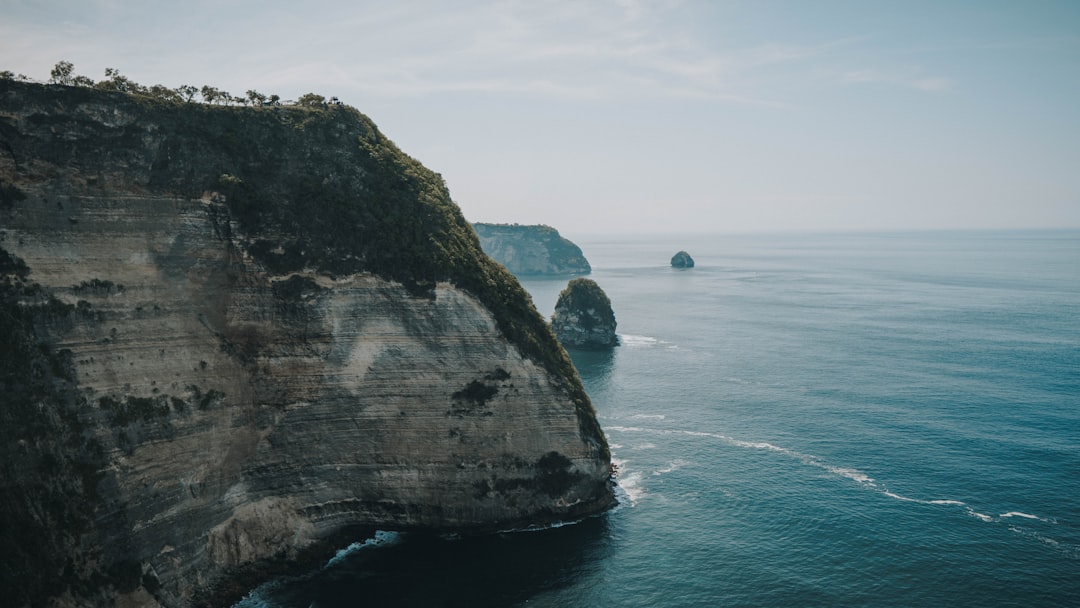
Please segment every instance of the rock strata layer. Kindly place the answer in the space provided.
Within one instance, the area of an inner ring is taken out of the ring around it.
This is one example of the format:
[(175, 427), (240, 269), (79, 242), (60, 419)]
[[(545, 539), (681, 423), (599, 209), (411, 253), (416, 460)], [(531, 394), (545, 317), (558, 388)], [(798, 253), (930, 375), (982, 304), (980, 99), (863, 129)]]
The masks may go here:
[(566, 276), (589, 274), (592, 268), (578, 245), (561, 236), (556, 229), (541, 225), (493, 224), (475, 223), (474, 227), (479, 237), (483, 250), (496, 261), (503, 265), (513, 274), (521, 276), (535, 275)]
[(552, 319), (552, 328), (558, 338), (563, 345), (569, 348), (588, 349), (605, 349), (618, 345), (617, 324), (610, 300), (606, 294), (595, 281), (585, 278), (572, 279), (559, 296)]
[(0, 415), (0, 583), (10, 604), (197, 606), (234, 576), (256, 581), (270, 566), (323, 555), (361, 529), (495, 530), (575, 518), (605, 510), (613, 502), (608, 447), (570, 361), (513, 277), (487, 259), (438, 177), (396, 149), (367, 118), (350, 108), (236, 108), (160, 102), (116, 93), (0, 81), (0, 341), (0, 392), (6, 397)]

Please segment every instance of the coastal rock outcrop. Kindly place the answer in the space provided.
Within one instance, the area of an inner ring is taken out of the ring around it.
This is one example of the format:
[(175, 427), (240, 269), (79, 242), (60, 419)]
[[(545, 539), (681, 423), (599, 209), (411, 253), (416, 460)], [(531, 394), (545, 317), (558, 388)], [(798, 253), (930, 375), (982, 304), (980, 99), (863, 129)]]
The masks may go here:
[(474, 223), (474, 227), (479, 237), (481, 246), (486, 253), (513, 273), (520, 276), (535, 275), (566, 276), (589, 274), (592, 268), (578, 245), (561, 236), (556, 229), (543, 225), (495, 224)]
[(678, 251), (671, 259), (671, 266), (674, 268), (694, 268), (695, 263), (692, 257), (685, 251)]
[(561, 343), (568, 348), (591, 349), (602, 349), (618, 346), (617, 324), (610, 300), (606, 294), (595, 281), (585, 278), (578, 278), (570, 281), (567, 286), (559, 295), (552, 319), (552, 328)]
[(370, 528), (481, 531), (540, 524), (598, 513), (613, 504), (609, 448), (573, 366), (515, 278), (484, 254), (439, 177), (401, 152), (364, 116), (348, 106), (239, 108), (164, 101), (112, 92), (0, 80), (0, 441), (0, 583), (7, 605), (158, 605), (172, 607), (222, 603), (221, 586), (229, 580), (256, 581), (283, 564), (323, 558)]

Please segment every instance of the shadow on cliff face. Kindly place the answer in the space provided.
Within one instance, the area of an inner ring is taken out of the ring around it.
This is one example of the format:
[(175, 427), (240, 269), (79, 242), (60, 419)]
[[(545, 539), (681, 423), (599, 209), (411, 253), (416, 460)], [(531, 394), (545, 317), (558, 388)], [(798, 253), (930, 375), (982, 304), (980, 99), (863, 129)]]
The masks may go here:
[(593, 517), (573, 525), (531, 532), (518, 532), (459, 538), (414, 533), (402, 534), (393, 541), (362, 548), (337, 559), (319, 571), (297, 579), (282, 579), (265, 585), (236, 606), (268, 606), (274, 608), (331, 608), (365, 606), (497, 607), (518, 605), (543, 592), (571, 586), (595, 572), (608, 549), (610, 537), (606, 517)]

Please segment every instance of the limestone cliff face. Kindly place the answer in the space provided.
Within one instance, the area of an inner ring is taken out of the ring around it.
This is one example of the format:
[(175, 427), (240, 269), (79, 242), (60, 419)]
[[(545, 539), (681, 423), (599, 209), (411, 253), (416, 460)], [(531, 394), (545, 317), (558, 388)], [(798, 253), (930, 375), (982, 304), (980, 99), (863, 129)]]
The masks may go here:
[(395, 149), (366, 118), (348, 108), (225, 108), (163, 104), (117, 94), (0, 81), (0, 338), (13, 347), (0, 361), (3, 390), (0, 525), (9, 556), (2, 569), (17, 606), (57, 595), (64, 601), (183, 606), (200, 603), (227, 577), (324, 552), (359, 528), (487, 530), (532, 525), (599, 512), (612, 504), (608, 447), (573, 368), (513, 278), (486, 259), (437, 177)]
[(591, 266), (577, 245), (560, 235), (556, 229), (541, 225), (496, 224), (477, 223), (473, 225), (479, 236), (483, 251), (516, 275), (553, 275), (558, 276), (590, 274)]

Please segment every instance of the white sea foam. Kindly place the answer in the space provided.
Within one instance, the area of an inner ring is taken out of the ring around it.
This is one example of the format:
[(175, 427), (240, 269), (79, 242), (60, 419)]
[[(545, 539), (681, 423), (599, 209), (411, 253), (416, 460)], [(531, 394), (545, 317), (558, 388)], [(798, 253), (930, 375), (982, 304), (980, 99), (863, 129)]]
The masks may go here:
[(999, 515), (1003, 519), (1015, 517), (1039, 521), (1047, 523), (1052, 523), (1057, 524), (1056, 520), (1022, 512), (1014, 511), (1013, 511)]
[(842, 467), (835, 467), (827, 466), (826, 469), (830, 472), (857, 482), (861, 484), (872, 485), (874, 484), (874, 479), (862, 472), (855, 469)]
[(988, 516), (977, 512), (970, 508), (965, 502), (951, 499), (920, 499), (904, 496), (887, 490), (878, 486), (872, 480), (867, 485), (879, 490), (884, 495), (897, 500), (931, 506), (951, 506), (964, 507), (967, 514), (973, 517), (986, 521), (992, 521), (993, 518), (986, 519)]
[(633, 499), (623, 486), (619, 483), (616, 483), (614, 490), (615, 494), (616, 504), (612, 511), (616, 511), (626, 507), (634, 507), (635, 505)]
[[(965, 514), (981, 521), (990, 523), (998, 520), (993, 517), (977, 511), (971, 507), (966, 502), (950, 499), (937, 499), (927, 500), (908, 497), (885, 490), (881, 490), (882, 494), (898, 500), (920, 504), (934, 506), (950, 506), (963, 507)], [(872, 482), (870, 485), (875, 486)]]
[(662, 431), (651, 429), (646, 429), (638, 427), (631, 427), (615, 425), (605, 426), (605, 431), (624, 432), (632, 433), (635, 432), (653, 432), (659, 434), (666, 434)]
[(516, 528), (499, 531), (500, 534), (505, 534), (523, 532), (537, 532), (565, 527), (578, 524), (592, 517), (596, 517), (600, 515), (593, 515), (578, 519), (563, 520), (537, 525), (531, 525), (521, 528)]
[(636, 414), (631, 416), (632, 419), (636, 419), (663, 420), (667, 417), (661, 414)]
[(735, 446), (754, 449), (774, 451), (783, 453), (797, 457), (801, 457), (801, 455), (788, 449), (765, 442), (751, 442), (733, 439), (728, 437), (720, 436), (716, 436)]
[(261, 591), (262, 587), (250, 592), (244, 597), (232, 606), (232, 608), (270, 608), (274, 605), (262, 597)]
[(336, 564), (350, 555), (356, 552), (364, 549), (395, 544), (400, 541), (400, 536), (398, 532), (377, 530), (372, 538), (353, 543), (338, 551), (324, 566), (330, 566)]
[(999, 516), (1002, 518), (1019, 517), (1029, 519), (1039, 520), (1042, 519), (1037, 516), (1020, 512), (1014, 512), (1016, 511), (1002, 514)]
[(649, 347), (657, 345), (662, 342), (656, 338), (645, 336), (625, 334), (620, 334), (619, 336), (621, 344), (628, 347)]
[[(831, 465), (817, 456), (803, 453), (770, 443), (741, 440), (723, 434), (701, 431), (658, 429), (624, 426), (612, 426), (607, 429), (614, 432), (643, 433), (658, 435), (680, 435), (715, 439), (736, 447), (774, 452), (786, 455), (806, 465), (816, 467), (843, 478), (848, 479), (893, 499), (923, 505), (954, 507), (963, 507), (966, 515), (987, 523), (998, 522), (1011, 518), (1031, 519), (1051, 523), (1056, 523), (1054, 519), (1041, 517), (1018, 511), (1009, 512), (996, 517), (977, 511), (965, 502), (952, 499), (922, 499), (909, 497), (890, 491), (877, 483), (873, 477), (855, 468)], [(654, 473), (670, 472), (665, 469)], [(639, 476), (633, 483), (641, 481)]]
[(882, 490), (882, 494), (891, 498), (902, 501), (907, 502), (911, 502), (923, 504), (931, 504), (927, 501), (923, 501), (900, 495), (886, 490)]
[(636, 471), (625, 474), (620, 474), (617, 485), (626, 494), (626, 498), (630, 500), (630, 506), (637, 505), (637, 501), (645, 495), (645, 488), (642, 484), (642, 474)]
[(669, 463), (667, 467), (654, 471), (652, 475), (661, 475), (673, 472), (690, 463), (684, 460), (676, 460), (670, 463)]

